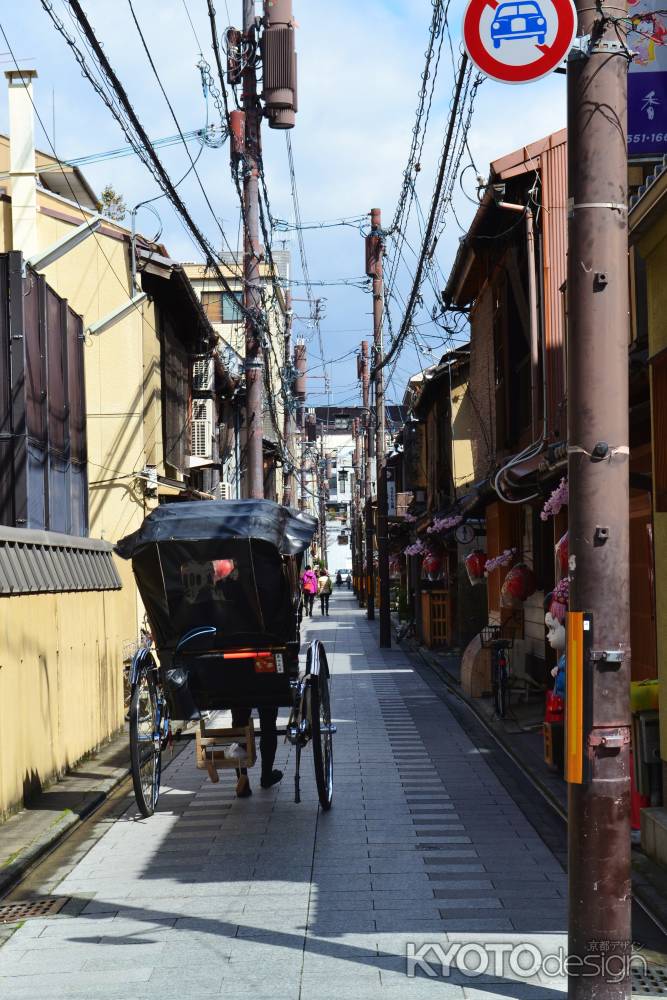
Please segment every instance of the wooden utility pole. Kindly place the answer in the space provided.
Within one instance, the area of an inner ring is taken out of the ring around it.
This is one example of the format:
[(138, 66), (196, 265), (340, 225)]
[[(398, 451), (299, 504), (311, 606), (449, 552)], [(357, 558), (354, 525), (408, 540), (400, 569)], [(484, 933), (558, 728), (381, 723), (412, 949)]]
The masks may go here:
[(381, 225), (381, 209), (372, 209), (370, 214), (371, 220), (371, 231), (366, 240), (366, 269), (368, 276), (372, 278), (374, 354), (373, 376), (375, 392), (375, 455), (377, 494), (377, 538), (380, 609), (380, 647), (391, 648), (391, 631), (389, 581), (389, 567), (385, 446), (385, 412), (383, 358), (383, 323), (384, 301), (383, 264), (384, 249)]
[(630, 771), (629, 514), (628, 345), (627, 131), (626, 122), (628, 52), (625, 42), (626, 3), (622, 0), (612, 9), (583, 0), (576, 0), (582, 48), (571, 52), (567, 65), (569, 186), (568, 281), (568, 432), (570, 588), (567, 661), (569, 820), (569, 914), (568, 997), (572, 1000), (628, 1000), (631, 994)]
[[(245, 58), (242, 76), (242, 103), (245, 114), (245, 139), (243, 187), (244, 243), (244, 304), (246, 309), (245, 334), (246, 416), (246, 435), (247, 497), (261, 500), (264, 495), (263, 446), (263, 391), (264, 363), (262, 353), (261, 334), (263, 317), (260, 268), (261, 248), (259, 238), (259, 171), (261, 152), (261, 110), (258, 96), (256, 60)], [(255, 0), (243, 0), (243, 37), (247, 52), (256, 44)]]
[(374, 553), (372, 495), (373, 433), (373, 423), (370, 408), (370, 382), (369, 359), (369, 346), (367, 341), (361, 341), (361, 352), (362, 407), (364, 411), (365, 433), (364, 491), (365, 503), (365, 531), (366, 535), (365, 570), (366, 580), (365, 584), (367, 616), (368, 620), (374, 620)]

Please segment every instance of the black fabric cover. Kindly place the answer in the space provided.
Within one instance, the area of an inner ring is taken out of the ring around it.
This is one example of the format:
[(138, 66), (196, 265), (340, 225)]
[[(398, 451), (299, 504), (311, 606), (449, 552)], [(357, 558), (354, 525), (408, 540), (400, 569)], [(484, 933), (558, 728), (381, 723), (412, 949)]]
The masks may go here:
[(251, 539), (269, 542), (284, 556), (301, 554), (308, 548), (317, 527), (317, 520), (312, 516), (267, 500), (237, 500), (233, 501), (199, 501), (168, 504), (159, 507), (148, 516), (139, 530), (119, 541), (116, 547), (117, 554), (126, 559), (132, 558), (145, 545), (167, 541), (197, 542), (206, 540), (213, 541), (240, 539)]
[[(317, 524), (316, 519), (268, 501), (197, 501), (163, 506), (152, 512), (138, 531), (120, 541), (115, 550), (124, 558), (132, 558), (133, 568), (158, 650), (173, 652), (180, 639), (191, 630), (203, 626), (214, 626), (216, 633), (187, 643), (187, 656), (213, 650), (251, 649), (266, 645), (298, 642), (297, 616), (301, 555), (309, 544)], [(213, 561), (231, 570), (227, 576), (212, 575)]]

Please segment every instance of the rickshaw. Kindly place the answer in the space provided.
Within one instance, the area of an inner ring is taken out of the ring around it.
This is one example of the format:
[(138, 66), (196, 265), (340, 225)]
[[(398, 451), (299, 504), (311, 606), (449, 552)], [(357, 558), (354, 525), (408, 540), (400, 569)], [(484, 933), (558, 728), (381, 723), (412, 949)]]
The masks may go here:
[(316, 518), (266, 500), (176, 502), (160, 506), (147, 517), (140, 529), (117, 543), (116, 554), (130, 560), (150, 625), (155, 648), (144, 643), (132, 659), (129, 723), (132, 777), (138, 808), (145, 818), (153, 814), (159, 797), (162, 753), (171, 738), (171, 720), (197, 723), (196, 763), (216, 782), (218, 768), (252, 766), (255, 761), (253, 719), (244, 731), (222, 728), (209, 722), (219, 712), (235, 708), (273, 706), (290, 708), (287, 727), (277, 731), (295, 746), (295, 802), (300, 802), (300, 751), (312, 740), (314, 770), (319, 801), (323, 811), (331, 808), (333, 792), (333, 736), (336, 727), (331, 720), (328, 662), (323, 644), (316, 639), (308, 647), (304, 671), (299, 666), (301, 609), (300, 575), (302, 560), (318, 525)]

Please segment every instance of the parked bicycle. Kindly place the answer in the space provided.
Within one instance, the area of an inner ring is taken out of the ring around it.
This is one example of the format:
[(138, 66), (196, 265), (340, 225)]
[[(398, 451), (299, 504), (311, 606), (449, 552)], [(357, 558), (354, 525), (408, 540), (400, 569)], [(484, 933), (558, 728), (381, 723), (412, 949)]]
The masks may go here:
[(406, 621), (396, 629), (396, 638), (399, 642), (407, 638), (414, 638), (416, 635), (416, 623), (414, 619)]
[(494, 707), (496, 714), (499, 718), (504, 718), (509, 706), (510, 696), (511, 669), (509, 652), (513, 644), (513, 637), (501, 635), (503, 630), (500, 625), (490, 624), (482, 629), (480, 635), (482, 647), (490, 649), (491, 653), (491, 683)]

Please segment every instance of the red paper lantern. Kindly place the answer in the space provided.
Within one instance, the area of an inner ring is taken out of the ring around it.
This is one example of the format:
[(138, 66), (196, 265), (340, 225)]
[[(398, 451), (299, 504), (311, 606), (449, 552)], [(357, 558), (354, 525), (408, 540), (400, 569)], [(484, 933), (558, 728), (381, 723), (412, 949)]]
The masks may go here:
[(569, 555), (569, 534), (567, 530), (556, 544), (555, 549), (556, 558), (560, 569), (561, 575), (565, 575), (568, 573)]
[(506, 607), (518, 607), (536, 592), (537, 586), (536, 578), (531, 568), (524, 563), (519, 563), (510, 569), (503, 583), (501, 590), (501, 606)]
[(486, 553), (480, 549), (475, 549), (465, 559), (465, 565), (469, 580), (472, 586), (484, 583), (484, 571), (488, 557)]
[(442, 574), (442, 558), (432, 553), (428, 553), (424, 558), (422, 564), (422, 575), (426, 577), (429, 581), (434, 581), (441, 578)]

